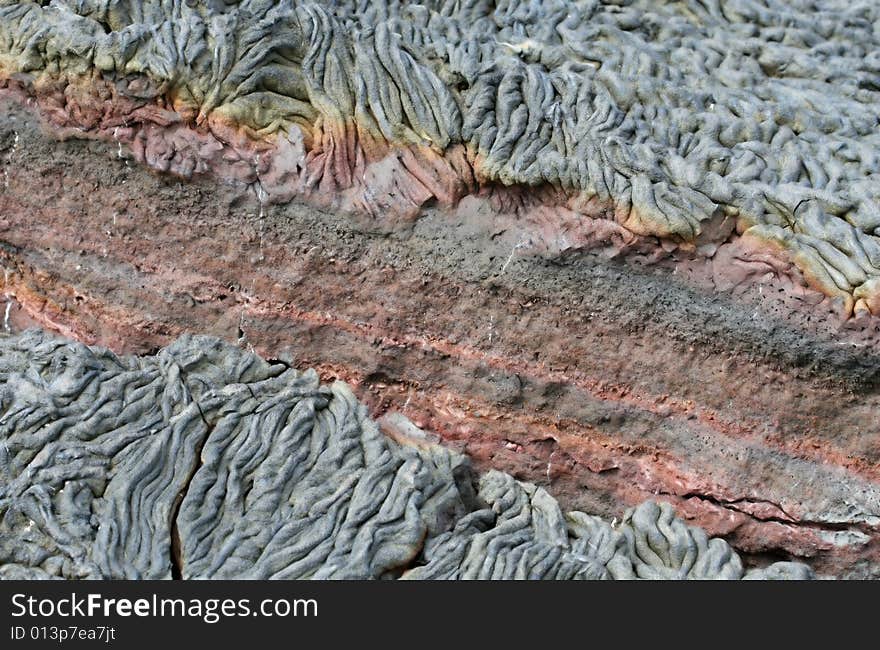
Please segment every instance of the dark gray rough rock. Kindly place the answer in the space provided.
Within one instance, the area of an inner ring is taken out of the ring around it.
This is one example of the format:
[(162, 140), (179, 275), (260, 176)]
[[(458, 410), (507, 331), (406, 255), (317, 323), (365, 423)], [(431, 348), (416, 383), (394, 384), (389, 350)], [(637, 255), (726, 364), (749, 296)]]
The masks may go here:
[(342, 382), (321, 386), (315, 371), (299, 372), (207, 337), (186, 336), (150, 357), (119, 357), (106, 350), (50, 337), (37, 329), (0, 340), (0, 578), (350, 578), (463, 579), (467, 578), (672, 579), (809, 578), (812, 572), (803, 564), (781, 563), (746, 572), (737, 554), (721, 539), (712, 539), (676, 518), (669, 504), (646, 503), (626, 513), (618, 526), (579, 512), (564, 514), (548, 492), (494, 471), (476, 479), (466, 458), (431, 442), (424, 434), (385, 436)]

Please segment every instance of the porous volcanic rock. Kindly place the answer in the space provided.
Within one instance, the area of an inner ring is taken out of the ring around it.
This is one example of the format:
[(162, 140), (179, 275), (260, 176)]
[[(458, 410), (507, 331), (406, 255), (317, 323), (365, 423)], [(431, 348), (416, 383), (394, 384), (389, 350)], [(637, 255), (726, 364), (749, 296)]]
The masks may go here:
[(464, 578), (501, 579), (747, 579), (808, 578), (813, 575), (806, 565), (783, 562), (747, 572), (728, 544), (680, 521), (668, 504), (647, 503), (626, 513), (619, 528), (580, 512), (564, 514), (548, 492), (493, 470), (477, 480), (464, 457), (434, 443), (401, 416), (388, 418), (395, 438), (386, 437), (343, 382), (322, 386), (315, 371), (300, 372), (208, 337), (184, 337), (151, 357), (125, 357), (32, 331), (0, 342), (0, 578), (139, 578), (360, 579), (399, 577), (410, 579)]
[(806, 561), (818, 574), (851, 577), (880, 576), (880, 322), (878, 308), (878, 11), (874, 5), (842, 2), (357, 2), (0, 1), (0, 255), (5, 329), (12, 332), (34, 324), (122, 353), (152, 354), (186, 332), (205, 333), (349, 384), (375, 419), (397, 410), (470, 458), (483, 475), (494, 468), (546, 489), (567, 510), (589, 511), (608, 520), (649, 499), (672, 505), (681, 517), (734, 546), (749, 567), (777, 559)]

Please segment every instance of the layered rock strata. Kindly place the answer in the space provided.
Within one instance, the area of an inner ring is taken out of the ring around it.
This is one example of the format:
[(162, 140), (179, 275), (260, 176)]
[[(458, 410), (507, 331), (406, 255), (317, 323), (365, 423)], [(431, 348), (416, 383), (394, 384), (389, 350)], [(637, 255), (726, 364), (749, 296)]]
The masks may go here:
[(152, 353), (184, 332), (206, 332), (351, 384), (374, 418), (397, 409), (470, 457), (482, 473), (495, 468), (547, 489), (564, 507), (612, 518), (649, 498), (672, 504), (683, 518), (728, 541), (752, 565), (775, 559), (801, 559), (823, 575), (866, 577), (880, 573), (880, 361), (876, 312), (876, 117), (875, 7), (830, 2), (528, 3), (0, 2), (0, 234), (5, 328), (13, 332), (34, 323), (121, 352)]
[(3, 327), (15, 332), (34, 324), (122, 352), (152, 353), (185, 332), (206, 332), (302, 368), (315, 367), (326, 380), (340, 377), (351, 384), (374, 418), (397, 409), (471, 458), (482, 473), (495, 468), (548, 489), (569, 510), (592, 512), (611, 520), (626, 508), (651, 499), (671, 502), (680, 514), (758, 562), (766, 558), (804, 560), (824, 575), (872, 576), (877, 572), (880, 499), (876, 326), (860, 318), (841, 323), (815, 305), (806, 313), (779, 299), (786, 293), (747, 283), (730, 293), (694, 283), (711, 276), (705, 263), (682, 261), (671, 270), (584, 254), (550, 262), (520, 254), (514, 241), (480, 234), (469, 211), (428, 210), (409, 229), (388, 234), (345, 216), (298, 205), (261, 207), (249, 191), (202, 180), (184, 184), (145, 172), (109, 145), (72, 140), (60, 143), (40, 133), (28, 112), (8, 102), (2, 128), (5, 143), (19, 142), (0, 203)]

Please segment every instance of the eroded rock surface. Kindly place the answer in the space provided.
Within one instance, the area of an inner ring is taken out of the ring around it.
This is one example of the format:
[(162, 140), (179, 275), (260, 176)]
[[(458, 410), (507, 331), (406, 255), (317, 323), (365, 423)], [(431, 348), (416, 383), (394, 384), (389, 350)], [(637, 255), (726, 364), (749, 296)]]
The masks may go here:
[(626, 513), (619, 528), (578, 511), (564, 515), (556, 501), (542, 489), (494, 471), (476, 479), (466, 458), (430, 441), (426, 435), (405, 436), (398, 417), (395, 438), (386, 437), (343, 382), (322, 386), (314, 370), (301, 373), (279, 363), (272, 364), (211, 337), (184, 337), (152, 357), (124, 357), (32, 330), (0, 342), (0, 578), (248, 578), (252, 579), (333, 578), (553, 578), (557, 579), (642, 578), (809, 578), (813, 574), (804, 564), (780, 563), (747, 572), (729, 545), (681, 522), (668, 504), (647, 503)]

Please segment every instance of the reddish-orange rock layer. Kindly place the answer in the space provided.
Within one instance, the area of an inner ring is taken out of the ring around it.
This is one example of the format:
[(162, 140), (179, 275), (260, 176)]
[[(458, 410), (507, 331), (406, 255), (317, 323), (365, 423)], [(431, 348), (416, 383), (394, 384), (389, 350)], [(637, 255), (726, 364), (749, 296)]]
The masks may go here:
[[(821, 302), (817, 293), (778, 291), (790, 278), (734, 237), (711, 256), (677, 253), (653, 265), (644, 265), (654, 254), (634, 246), (627, 262), (584, 251), (550, 261), (526, 254), (516, 213), (503, 213), (509, 193), (475, 197), (456, 209), (424, 209), (410, 225), (391, 231), (374, 223), (299, 205), (261, 206), (244, 187), (204, 180), (188, 183), (150, 173), (117, 155), (116, 147), (75, 140), (59, 143), (39, 133), (30, 114), (6, 102), (0, 138), (20, 137), (0, 194), (0, 241), (9, 328), (35, 323), (119, 351), (147, 351), (186, 331), (208, 332), (352, 383), (376, 416), (396, 409), (471, 455), (482, 468), (495, 467), (547, 486), (565, 505), (611, 517), (649, 496), (673, 501), (680, 513), (759, 560), (765, 555), (805, 558), (820, 573), (855, 576), (880, 575), (880, 459), (878, 322), (868, 316), (842, 323), (827, 314), (828, 302), (797, 310), (791, 301)], [(774, 276), (734, 297), (713, 288), (741, 285), (712, 264), (722, 254), (744, 274)], [(492, 210), (497, 222), (474, 218), (480, 210)]]

